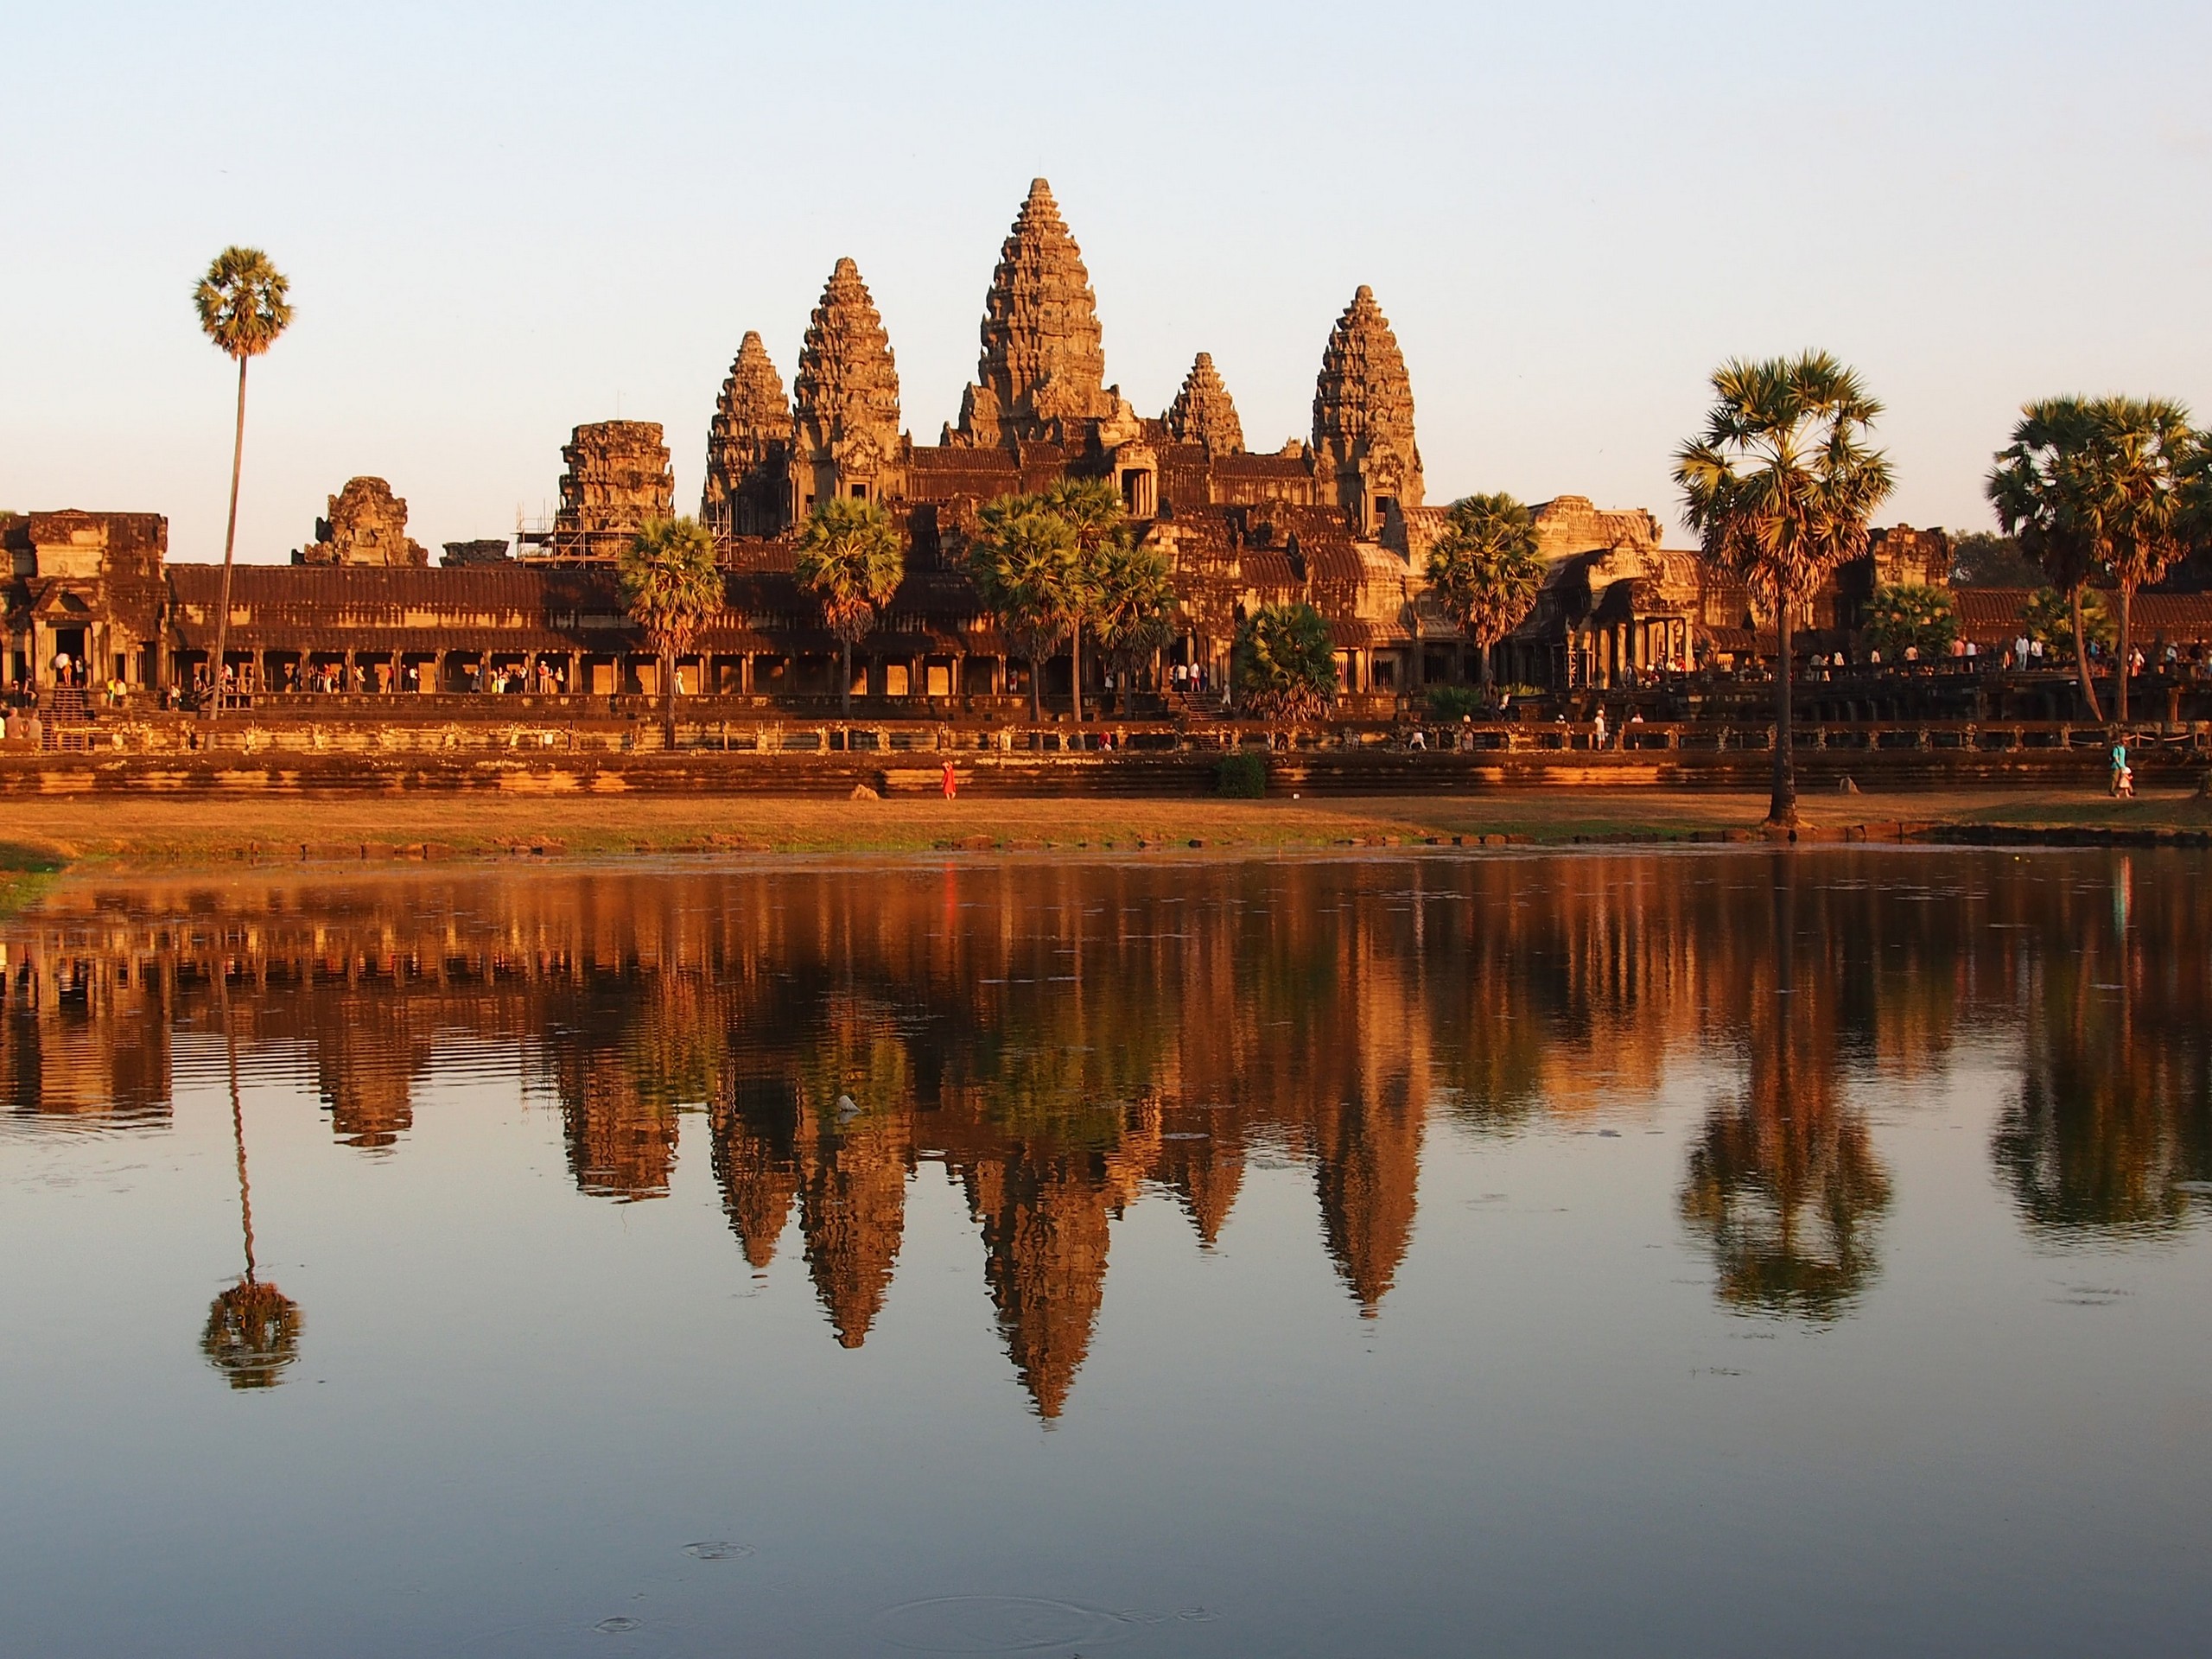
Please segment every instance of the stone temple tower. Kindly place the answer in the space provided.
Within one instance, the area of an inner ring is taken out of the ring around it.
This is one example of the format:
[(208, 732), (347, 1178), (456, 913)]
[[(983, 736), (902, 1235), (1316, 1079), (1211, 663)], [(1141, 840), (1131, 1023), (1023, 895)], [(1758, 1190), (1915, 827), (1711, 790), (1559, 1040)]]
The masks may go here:
[(1319, 373), (1313, 411), (1313, 444), (1320, 486), (1346, 512), (1356, 534), (1377, 534), (1390, 512), (1422, 505), (1422, 464), (1414, 439), (1414, 408), (1409, 380), (1400, 347), (1369, 286), (1362, 285), (1332, 330)]
[(578, 425), (562, 453), (567, 469), (559, 480), (560, 505), (555, 518), (555, 546), (572, 556), (614, 557), (644, 522), (671, 516), (674, 480), (660, 423), (619, 420)]
[(790, 500), (789, 470), (793, 416), (782, 382), (757, 332), (747, 330), (724, 385), (709, 428), (701, 521), (718, 535), (773, 536), (788, 525)]
[(795, 382), (795, 435), (790, 467), (792, 517), (803, 518), (817, 500), (836, 494), (878, 501), (904, 496), (906, 448), (899, 429), (899, 389), (894, 359), (880, 315), (852, 258), (838, 259), (804, 335)]
[(1006, 240), (987, 296), (977, 381), (964, 392), (957, 442), (984, 447), (1026, 442), (1074, 442), (1082, 423), (1115, 418), (1118, 399), (1105, 385), (1102, 334), (1086, 269), (1044, 178), (1035, 180)]
[(1176, 442), (1204, 445), (1212, 456), (1243, 452), (1244, 443), (1241, 423), (1233, 402), (1209, 353), (1201, 351), (1197, 355), (1177, 397), (1162, 418), (1170, 435)]

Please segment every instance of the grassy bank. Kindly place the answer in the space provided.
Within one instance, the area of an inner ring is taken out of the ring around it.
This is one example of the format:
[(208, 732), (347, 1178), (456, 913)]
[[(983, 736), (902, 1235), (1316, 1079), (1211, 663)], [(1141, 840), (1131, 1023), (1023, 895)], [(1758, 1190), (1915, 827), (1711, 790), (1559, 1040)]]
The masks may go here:
[[(152, 797), (59, 798), (11, 802), (9, 850), (0, 853), (0, 893), (26, 893), (58, 866), (75, 862), (172, 867), (265, 861), (514, 856), (588, 858), (681, 853), (838, 853), (1178, 848), (1294, 849), (1503, 837), (1541, 843), (1679, 838), (1754, 829), (1764, 813), (1764, 794), (1650, 790), (1554, 789), (1357, 800), (1008, 799), (845, 801), (757, 797), (299, 797), (222, 799)], [(1809, 797), (1804, 812), (1815, 834), (1836, 836), (1851, 825), (1986, 825), (2202, 830), (2212, 828), (2212, 803), (2178, 792), (2117, 804), (2099, 794), (1983, 791)]]
[(51, 848), (26, 846), (10, 842), (0, 842), (0, 918), (5, 918), (36, 899), (64, 866), (64, 860)]

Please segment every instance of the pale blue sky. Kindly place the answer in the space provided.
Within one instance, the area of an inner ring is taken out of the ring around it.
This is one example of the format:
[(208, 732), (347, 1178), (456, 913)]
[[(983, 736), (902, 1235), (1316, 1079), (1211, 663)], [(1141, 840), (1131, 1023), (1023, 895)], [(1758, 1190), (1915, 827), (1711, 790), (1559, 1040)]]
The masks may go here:
[(425, 543), (505, 532), (551, 502), (569, 429), (617, 412), (666, 424), (683, 507), (696, 508), (707, 417), (741, 333), (757, 327), (788, 385), (809, 309), (838, 255), (855, 257), (887, 318), (915, 438), (931, 442), (974, 371), (981, 305), (998, 245), (1033, 175), (1050, 177), (1097, 289), (1109, 375), (1148, 413), (1165, 407), (1195, 350), (1214, 353), (1256, 448), (1301, 434), (1326, 331), (1357, 283), (1371, 283), (1409, 358), (1431, 500), (1485, 488), (1676, 512), (1665, 474), (1720, 358), (1824, 346), (1859, 366), (1891, 411), (1880, 429), (1902, 480), (1889, 519), (1980, 526), (1980, 477), (2021, 400), (2077, 389), (2176, 395), (2212, 416), (2211, 10), (2200, 4), (1306, 6), (570, 5), (238, 8), (16, 4), (0, 15), (10, 114), (0, 147), (0, 505), (164, 511), (176, 557), (219, 557), (232, 372), (196, 331), (188, 290), (213, 253), (233, 240), (264, 247), (292, 277), (298, 321), (253, 374), (240, 556), (281, 560), (349, 474), (388, 476)]

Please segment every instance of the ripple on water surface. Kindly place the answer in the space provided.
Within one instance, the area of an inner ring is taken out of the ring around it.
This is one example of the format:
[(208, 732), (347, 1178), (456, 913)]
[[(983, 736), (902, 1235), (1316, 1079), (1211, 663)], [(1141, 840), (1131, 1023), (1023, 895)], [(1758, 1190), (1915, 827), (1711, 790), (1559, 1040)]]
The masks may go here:
[(880, 1633), (894, 1646), (915, 1652), (958, 1654), (1025, 1653), (1079, 1646), (1097, 1646), (1125, 1638), (1135, 1627), (1135, 1621), (1110, 1611), (1045, 1598), (968, 1595), (928, 1598), (893, 1605), (879, 1617)]

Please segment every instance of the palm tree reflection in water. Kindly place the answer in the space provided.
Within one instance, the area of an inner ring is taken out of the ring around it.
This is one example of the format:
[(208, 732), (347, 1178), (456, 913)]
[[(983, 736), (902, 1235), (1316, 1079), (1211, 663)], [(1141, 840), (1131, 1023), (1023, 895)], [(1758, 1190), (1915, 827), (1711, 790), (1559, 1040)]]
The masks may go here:
[(2203, 999), (2212, 994), (2212, 962), (2198, 906), (2130, 906), (2133, 866), (2124, 858), (2114, 871), (2108, 909), (2079, 889), (2069, 894), (2071, 948), (2039, 957), (2031, 978), (2023, 1081), (1993, 1136), (1993, 1154), (2025, 1221), (2046, 1238), (2062, 1242), (2117, 1236), (2157, 1236), (2177, 1232), (2202, 1211), (2212, 1164), (2212, 1044), (2207, 1044)]
[(235, 1035), (226, 993), (223, 1004), (229, 1096), (232, 1116), (245, 1268), (243, 1278), (213, 1300), (201, 1340), (202, 1351), (234, 1389), (268, 1389), (281, 1382), (283, 1371), (296, 1359), (303, 1322), (300, 1306), (273, 1284), (260, 1281), (257, 1268)]
[[(1693, 1147), (1680, 1208), (1688, 1223), (1707, 1236), (1717, 1262), (1719, 1299), (1734, 1309), (1823, 1321), (1837, 1319), (1858, 1297), (1877, 1272), (1872, 1230), (1891, 1198), (1888, 1176), (1874, 1151), (1865, 1116), (1839, 1099), (1838, 994), (1845, 981), (1840, 960), (1814, 961), (1803, 975), (1796, 974), (1798, 863), (1785, 857), (1776, 868), (1770, 951), (1747, 950), (1744, 963), (1745, 1077), (1741, 1093), (1714, 1106)], [(1837, 942), (1827, 929), (1815, 929), (1812, 950), (1833, 957)]]

